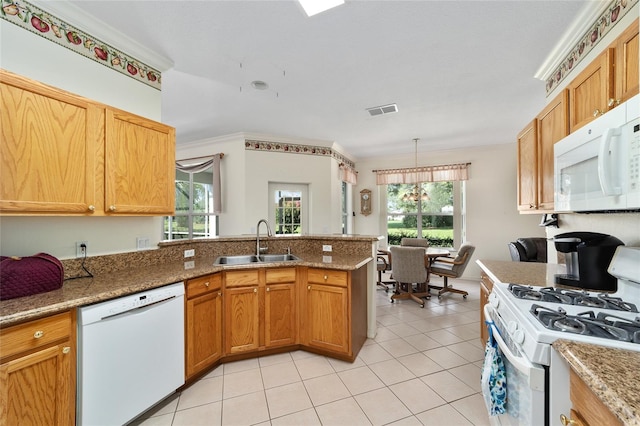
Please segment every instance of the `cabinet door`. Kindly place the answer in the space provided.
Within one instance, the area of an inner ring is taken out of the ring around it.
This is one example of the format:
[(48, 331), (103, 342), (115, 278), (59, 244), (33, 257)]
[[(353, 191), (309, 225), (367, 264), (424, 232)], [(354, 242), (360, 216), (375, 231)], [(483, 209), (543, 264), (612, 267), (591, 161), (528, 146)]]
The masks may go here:
[(75, 394), (74, 377), (75, 365), (72, 346), (68, 340), (60, 344), (42, 349), (35, 352), (0, 365), (0, 423), (8, 425), (58, 425), (63, 426), (75, 424)]
[(558, 141), (567, 136), (569, 131), (568, 114), (568, 91), (564, 90), (555, 99), (550, 102), (538, 116), (538, 121), (537, 168), (537, 208), (540, 210), (554, 210), (554, 144)]
[(258, 286), (227, 288), (225, 291), (225, 298), (224, 302), (225, 310), (225, 354), (231, 354), (259, 349), (259, 307)]
[(189, 378), (205, 368), (211, 365), (221, 357), (222, 343), (222, 297), (219, 289), (187, 300), (186, 309), (186, 376)]
[(119, 110), (107, 108), (106, 112), (105, 159), (105, 210), (110, 214), (173, 214), (175, 201), (174, 187), (175, 175), (175, 129), (165, 125)]
[(296, 328), (295, 306), (296, 302), (295, 291), (295, 282), (290, 283), (274, 284), (267, 284), (265, 291), (265, 346), (269, 347), (293, 344), (296, 342), (297, 326)]
[(0, 100), (1, 104), (0, 163), (0, 213), (12, 213), (91, 214), (96, 208), (96, 156), (101, 153), (103, 138), (104, 109), (90, 101), (0, 70)]
[(518, 211), (534, 211), (537, 207), (537, 119), (534, 119), (531, 123), (520, 132), (517, 137), (517, 185)]
[(307, 287), (306, 303), (307, 315), (307, 345), (342, 353), (349, 354), (349, 321), (348, 298), (348, 289), (344, 287), (310, 283)]
[(493, 287), (493, 283), (486, 273), (482, 272), (481, 274), (480, 293), (480, 335), (481, 343), (483, 346), (487, 343), (488, 337), (488, 332), (486, 324), (485, 325), (484, 307), (488, 302), (489, 296), (491, 292)]
[(589, 64), (569, 85), (570, 125), (570, 131), (573, 132), (591, 121), (595, 118), (607, 112), (609, 108), (609, 101), (614, 95), (614, 88), (613, 61), (614, 49), (608, 48)]
[(640, 78), (639, 71), (639, 21), (636, 19), (621, 35), (617, 40), (615, 47), (616, 55), (615, 61), (616, 79), (616, 96), (615, 103), (623, 102), (638, 94)]

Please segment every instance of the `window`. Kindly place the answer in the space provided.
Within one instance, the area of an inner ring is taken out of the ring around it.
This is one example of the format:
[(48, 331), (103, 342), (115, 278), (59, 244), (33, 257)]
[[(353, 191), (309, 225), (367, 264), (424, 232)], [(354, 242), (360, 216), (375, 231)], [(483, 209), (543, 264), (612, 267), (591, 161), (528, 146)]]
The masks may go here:
[(196, 173), (187, 173), (176, 170), (175, 188), (176, 200), (176, 210), (174, 216), (165, 217), (163, 225), (163, 236), (165, 240), (173, 240), (210, 237), (218, 235), (218, 217), (213, 213), (214, 205), (213, 201), (212, 166), (203, 171)]
[(463, 187), (459, 182), (430, 182), (421, 184), (422, 191), (428, 194), (429, 200), (405, 201), (402, 198), (404, 194), (412, 192), (414, 188), (414, 184), (387, 184), (387, 221), (388, 244), (393, 245), (399, 245), (402, 237), (418, 237), (427, 238), (432, 246), (454, 247), (454, 234), (459, 234), (461, 230), (455, 228), (454, 224), (465, 222), (455, 220), (462, 210), (461, 205), (462, 197), (457, 202), (455, 194), (460, 194)]
[(342, 233), (343, 235), (348, 234), (349, 230), (349, 207), (348, 203), (349, 197), (349, 190), (348, 192), (349, 187), (346, 182), (342, 181), (341, 194), (341, 215)]
[(292, 234), (299, 235), (307, 232), (307, 200), (308, 186), (304, 184), (274, 183), (269, 183), (270, 200), (269, 215), (269, 222), (274, 225), (273, 230), (274, 234)]

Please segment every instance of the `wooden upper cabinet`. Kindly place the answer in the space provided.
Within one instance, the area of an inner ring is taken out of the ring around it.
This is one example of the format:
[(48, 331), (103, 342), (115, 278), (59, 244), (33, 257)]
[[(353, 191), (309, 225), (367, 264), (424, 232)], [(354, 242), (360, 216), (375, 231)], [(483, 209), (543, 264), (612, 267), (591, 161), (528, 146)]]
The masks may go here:
[(543, 110), (537, 117), (537, 204), (538, 210), (548, 210), (550, 211), (554, 209), (554, 144), (569, 134), (568, 95), (568, 91), (564, 90), (546, 106)]
[(569, 92), (570, 118), (570, 131), (572, 132), (580, 128), (606, 112), (610, 109), (609, 102), (614, 96), (614, 76), (613, 71), (615, 51), (613, 48), (607, 48), (574, 79), (568, 86)]
[(175, 130), (168, 126), (81, 97), (0, 69), (0, 113), (1, 117), (0, 148), (0, 214), (77, 215), (171, 215), (174, 211), (175, 147)]
[(537, 119), (533, 119), (517, 136), (517, 187), (518, 211), (534, 211), (537, 207)]
[(80, 214), (89, 213), (96, 208), (96, 158), (103, 136), (104, 110), (100, 106), (83, 99), (13, 74), (0, 70), (1, 131), (0, 136), (0, 211), (5, 213)]
[(122, 111), (107, 107), (106, 113), (105, 152), (105, 210), (110, 214), (173, 214), (175, 201), (174, 187), (175, 173), (175, 129), (171, 127)]
[(639, 22), (637, 19), (616, 39), (615, 46), (615, 103), (623, 102), (638, 94), (640, 78), (639, 69)]

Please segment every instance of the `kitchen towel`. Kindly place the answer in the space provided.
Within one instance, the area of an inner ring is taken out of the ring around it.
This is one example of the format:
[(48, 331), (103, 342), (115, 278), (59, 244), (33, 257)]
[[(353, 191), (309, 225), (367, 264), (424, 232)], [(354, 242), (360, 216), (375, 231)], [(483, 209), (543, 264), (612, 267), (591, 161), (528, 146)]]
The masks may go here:
[(483, 396), (490, 416), (502, 414), (506, 413), (507, 392), (506, 372), (502, 358), (502, 354), (493, 336), (491, 323), (487, 322), (489, 333), (489, 338), (486, 345), (483, 367), (481, 373), (481, 384)]

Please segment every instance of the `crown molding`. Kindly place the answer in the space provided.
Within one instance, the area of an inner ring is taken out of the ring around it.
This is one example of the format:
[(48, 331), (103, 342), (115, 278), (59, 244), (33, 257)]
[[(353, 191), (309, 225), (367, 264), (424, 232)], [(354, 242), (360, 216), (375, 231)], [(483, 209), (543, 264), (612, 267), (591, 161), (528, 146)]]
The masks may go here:
[(598, 18), (610, 5), (610, 1), (592, 1), (587, 2), (581, 13), (577, 16), (551, 51), (534, 75), (535, 78), (545, 81), (549, 79), (554, 71), (558, 68), (574, 48), (575, 46)]

